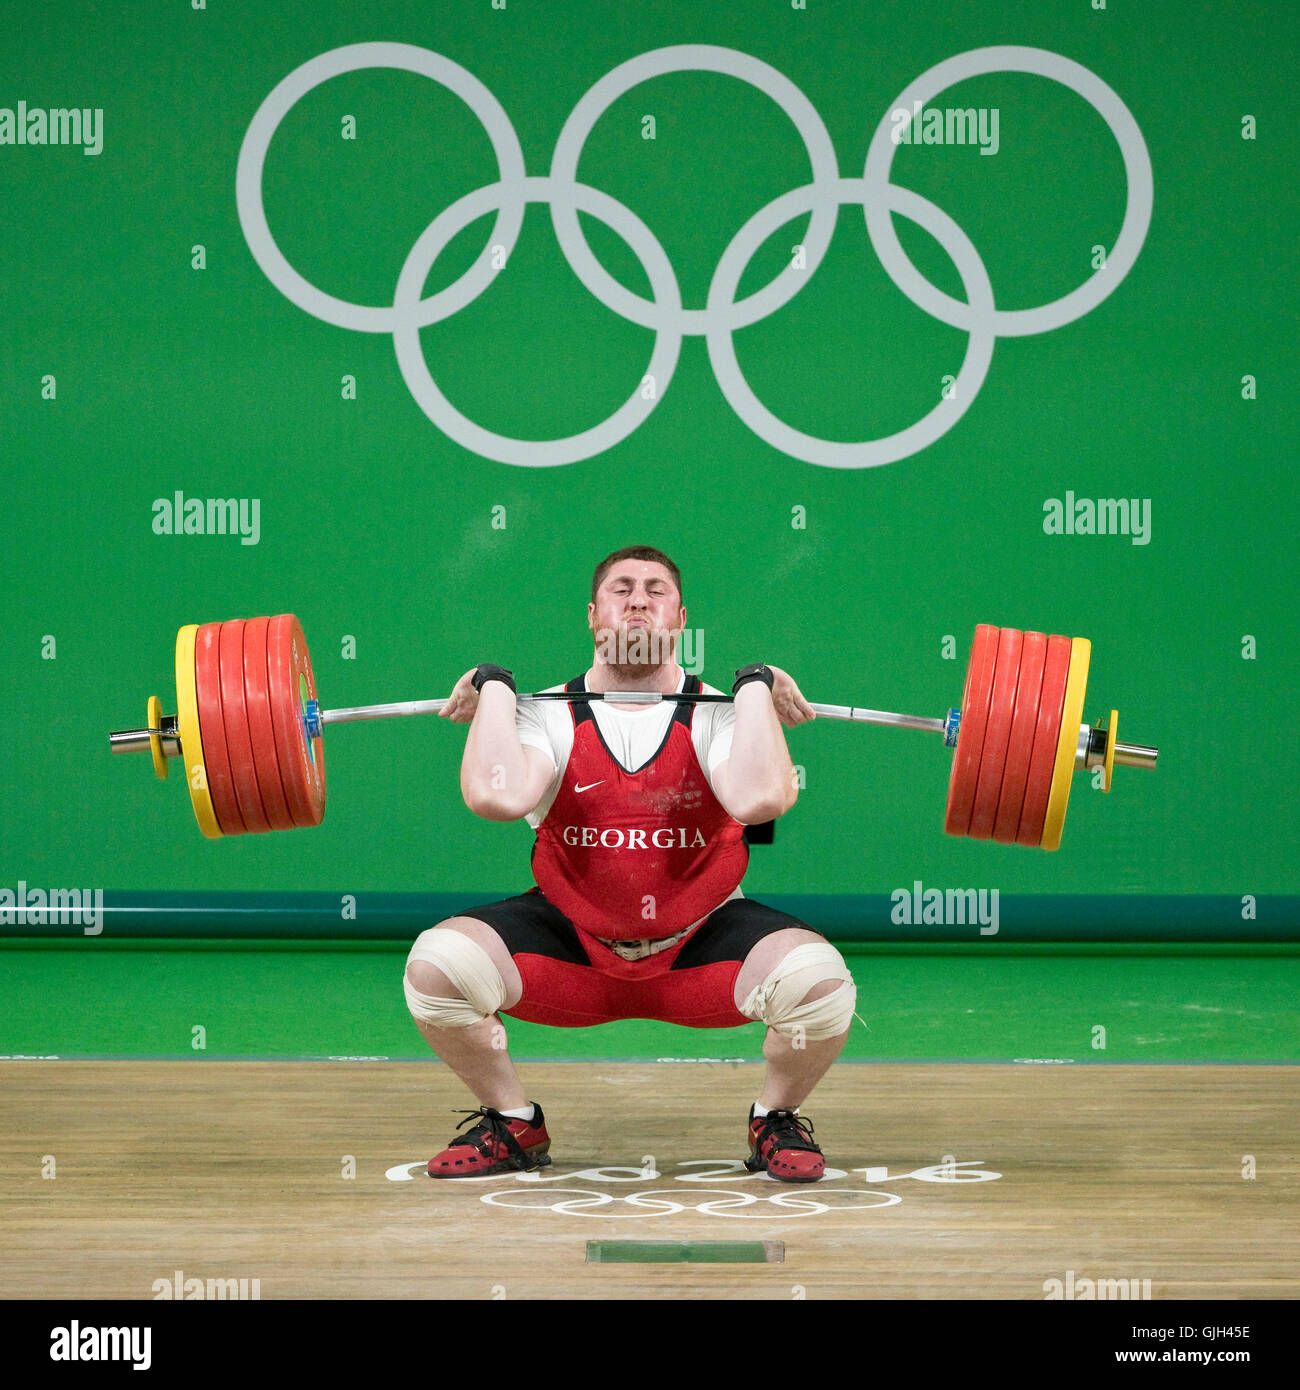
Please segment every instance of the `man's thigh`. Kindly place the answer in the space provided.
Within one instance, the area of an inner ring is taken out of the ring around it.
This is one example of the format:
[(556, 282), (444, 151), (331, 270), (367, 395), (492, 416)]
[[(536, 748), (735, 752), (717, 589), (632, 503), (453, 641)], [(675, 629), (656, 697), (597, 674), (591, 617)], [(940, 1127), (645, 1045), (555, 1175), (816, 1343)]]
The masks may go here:
[(738, 1014), (745, 1000), (788, 952), (800, 945), (824, 942), (825, 938), (813, 931), (797, 918), (750, 899), (738, 898), (723, 904), (691, 937), (674, 963), (673, 971), (688, 970), (725, 963), (734, 967), (727, 977), (729, 1002)]
[[(485, 921), (468, 915), (457, 915), (437, 923), (437, 930), (455, 931), (473, 941), (487, 953), (501, 977), (504, 988), (503, 1009), (508, 1009), (518, 1000), (522, 992), (522, 984), (518, 969), (499, 933)], [(471, 909), (476, 912), (482, 909)]]
[(741, 1026), (751, 1021), (741, 1010), (742, 1003), (785, 954), (799, 945), (825, 940), (798, 919), (750, 899), (738, 898), (721, 905), (687, 940), (665, 972), (652, 957), (647, 958), (645, 979), (612, 978), (594, 966), (574, 925), (536, 889), (499, 902), (468, 908), (445, 924), (464, 931), (487, 950), (502, 973), (508, 991), (502, 1011), (522, 1020), (560, 1026), (588, 1026), (624, 1018), (650, 1018), (694, 1027), (717, 1028)]
[(561, 1026), (587, 1026), (627, 1015), (619, 1012), (619, 1001), (609, 981), (593, 965), (573, 924), (536, 889), (508, 899), (465, 909), (457, 920), (477, 928), (473, 935), (490, 953), (507, 982), (507, 997), (501, 1011), (522, 1020)]

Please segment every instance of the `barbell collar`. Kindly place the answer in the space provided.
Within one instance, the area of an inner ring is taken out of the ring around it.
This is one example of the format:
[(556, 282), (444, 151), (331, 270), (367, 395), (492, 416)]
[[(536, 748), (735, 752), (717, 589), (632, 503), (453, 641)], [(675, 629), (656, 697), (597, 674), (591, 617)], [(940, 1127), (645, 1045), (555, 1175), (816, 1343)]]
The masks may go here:
[(164, 716), (158, 730), (139, 729), (110, 732), (110, 751), (115, 754), (120, 753), (146, 752), (150, 751), (150, 734), (157, 733), (160, 737), (163, 750), (167, 757), (180, 756), (181, 748), (175, 716)]
[[(1106, 727), (1099, 725), (1095, 727), (1084, 725), (1080, 727), (1079, 747), (1075, 764), (1076, 770), (1091, 769), (1104, 764), (1106, 758), (1108, 731)], [(1157, 762), (1158, 748), (1115, 741), (1113, 763), (1149, 770), (1154, 769)]]

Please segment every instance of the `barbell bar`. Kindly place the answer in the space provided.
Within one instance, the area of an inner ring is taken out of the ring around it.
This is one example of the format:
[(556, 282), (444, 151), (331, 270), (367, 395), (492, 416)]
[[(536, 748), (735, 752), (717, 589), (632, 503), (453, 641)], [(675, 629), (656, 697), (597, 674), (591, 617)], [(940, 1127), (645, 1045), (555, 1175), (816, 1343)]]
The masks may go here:
[[(148, 700), (146, 727), (109, 733), (111, 753), (150, 752), (157, 777), (166, 777), (169, 758), (181, 757), (197, 823), (206, 837), (319, 825), (325, 803), (324, 729), (326, 725), (440, 713), (447, 698), (324, 709), (318, 699), (306, 642), (296, 616), (278, 616), (181, 627), (176, 642), (177, 716), (163, 715), (156, 695)], [(1159, 752), (1154, 747), (1117, 741), (1118, 712), (1093, 727), (1081, 721), (1091, 649), (1088, 641), (981, 625), (975, 630), (961, 707), (934, 719), (847, 705), (809, 703), (818, 717), (936, 733), (955, 751), (945, 818), (946, 833), (1054, 849), (1059, 846), (1073, 772), (1102, 767), (1104, 791), (1110, 792), (1114, 765), (1153, 769)], [(700, 693), (546, 691), (517, 695), (519, 702), (732, 703), (732, 695)]]

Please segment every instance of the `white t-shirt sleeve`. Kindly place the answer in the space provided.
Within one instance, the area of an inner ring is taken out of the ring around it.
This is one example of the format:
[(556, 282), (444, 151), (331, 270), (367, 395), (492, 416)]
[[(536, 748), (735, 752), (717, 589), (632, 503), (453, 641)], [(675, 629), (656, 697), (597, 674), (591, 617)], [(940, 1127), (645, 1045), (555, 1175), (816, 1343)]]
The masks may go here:
[[(735, 706), (729, 703), (703, 704), (696, 707), (693, 735), (696, 753), (711, 788), (713, 788), (713, 774), (718, 766), (730, 757), (735, 720)], [(702, 693), (716, 694), (723, 693), (702, 682)]]
[[(517, 704), (516, 726), (521, 745), (538, 749), (550, 758), (553, 770), (552, 778), (540, 802), (526, 818), (529, 825), (536, 830), (548, 813), (558, 791), (573, 745), (573, 724), (568, 703), (560, 701)], [(561, 692), (565, 686), (557, 685), (547, 689)]]
[(546, 706), (543, 702), (518, 704), (516, 712), (516, 726), (521, 745), (535, 748), (549, 756), (554, 770), (558, 772), (560, 767), (555, 746), (547, 724), (545, 713)]

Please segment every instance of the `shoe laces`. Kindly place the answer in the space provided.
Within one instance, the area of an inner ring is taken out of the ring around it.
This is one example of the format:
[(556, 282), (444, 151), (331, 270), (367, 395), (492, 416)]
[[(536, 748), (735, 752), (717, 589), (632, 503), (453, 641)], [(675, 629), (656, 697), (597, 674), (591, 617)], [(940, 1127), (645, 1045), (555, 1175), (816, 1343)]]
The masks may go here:
[(822, 1152), (812, 1138), (814, 1127), (811, 1120), (799, 1116), (790, 1110), (771, 1110), (766, 1117), (755, 1117), (761, 1127), (756, 1138), (756, 1146), (760, 1152), (770, 1136), (774, 1142), (774, 1149), (817, 1152)]
[(487, 1156), (495, 1156), (496, 1145), (503, 1145), (513, 1157), (525, 1159), (525, 1153), (510, 1129), (510, 1118), (489, 1107), (480, 1107), (474, 1110), (455, 1111), (466, 1116), (456, 1127), (458, 1131), (478, 1117), (480, 1121), (463, 1135), (452, 1139), (450, 1147), (468, 1146)]

